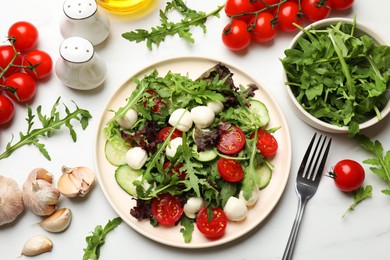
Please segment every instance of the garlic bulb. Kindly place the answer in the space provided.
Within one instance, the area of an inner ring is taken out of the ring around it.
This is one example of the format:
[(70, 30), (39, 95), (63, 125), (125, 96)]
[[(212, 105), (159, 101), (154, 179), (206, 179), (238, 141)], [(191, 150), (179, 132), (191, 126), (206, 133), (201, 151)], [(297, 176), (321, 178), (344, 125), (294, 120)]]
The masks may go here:
[(43, 235), (35, 235), (27, 240), (27, 241), (24, 245), (22, 251), (22, 255), (29, 256), (34, 256), (38, 255), (42, 253), (48, 252), (52, 250), (53, 244), (51, 240), (47, 237)]
[(60, 232), (66, 229), (69, 225), (72, 217), (71, 210), (67, 208), (62, 208), (57, 211), (48, 217), (38, 223), (39, 225), (47, 231), (52, 232)]
[(57, 207), (57, 203), (60, 196), (60, 192), (53, 185), (53, 175), (46, 170), (42, 168), (35, 168), (29, 175), (27, 180), (23, 186), (23, 200), (26, 206), (32, 210), (36, 215), (42, 216), (46, 216), (51, 215), (55, 211)]
[(80, 166), (80, 167), (71, 168), (64, 166), (62, 168), (62, 175), (58, 181), (58, 188), (61, 193), (65, 196), (70, 197), (74, 197), (78, 196), (82, 197), (86, 195), (89, 191), (93, 185), (95, 180), (95, 175), (93, 171), (89, 168)]
[(22, 192), (15, 180), (0, 175), (0, 226), (4, 224), (9, 223), (15, 220), (18, 215), (23, 212), (24, 208)]

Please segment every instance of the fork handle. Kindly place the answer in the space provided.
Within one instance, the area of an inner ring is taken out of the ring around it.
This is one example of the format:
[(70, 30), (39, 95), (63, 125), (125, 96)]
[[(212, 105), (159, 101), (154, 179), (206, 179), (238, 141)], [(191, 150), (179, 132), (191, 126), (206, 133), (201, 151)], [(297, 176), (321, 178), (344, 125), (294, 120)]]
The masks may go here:
[(283, 255), (282, 260), (288, 260), (292, 259), (293, 252), (294, 250), (297, 237), (300, 225), (305, 207), (308, 200), (309, 199), (304, 199), (301, 197), (299, 197), (297, 213), (295, 218), (287, 244)]

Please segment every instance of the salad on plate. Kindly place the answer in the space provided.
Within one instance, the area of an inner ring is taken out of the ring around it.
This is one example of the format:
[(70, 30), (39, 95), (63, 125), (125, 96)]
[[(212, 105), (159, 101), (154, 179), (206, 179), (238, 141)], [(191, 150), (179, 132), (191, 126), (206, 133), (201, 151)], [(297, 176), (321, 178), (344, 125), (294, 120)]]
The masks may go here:
[(130, 214), (140, 221), (148, 219), (153, 226), (181, 225), (181, 232), (186, 243), (190, 243), (195, 226), (207, 238), (218, 238), (223, 234), (229, 221), (245, 221), (248, 210), (257, 202), (260, 190), (265, 188), (271, 180), (273, 168), (272, 159), (278, 149), (278, 143), (273, 133), (280, 127), (266, 128), (270, 119), (267, 108), (260, 100), (254, 98), (254, 91), (258, 88), (255, 84), (235, 85), (232, 72), (224, 65), (219, 63), (194, 80), (187, 76), (170, 71), (165, 75), (160, 75), (156, 69), (141, 79), (134, 78), (136, 86), (124, 103), (113, 115), (104, 127), (106, 160), (116, 166), (115, 179), (119, 186), (136, 200), (135, 206), (130, 210)]

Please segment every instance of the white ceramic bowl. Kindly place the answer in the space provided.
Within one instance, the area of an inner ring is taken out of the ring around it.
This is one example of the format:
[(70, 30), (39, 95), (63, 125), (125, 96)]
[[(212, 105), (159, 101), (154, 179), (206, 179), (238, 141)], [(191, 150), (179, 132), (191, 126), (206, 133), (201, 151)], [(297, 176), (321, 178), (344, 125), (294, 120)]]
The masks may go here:
[[(348, 133), (348, 126), (342, 126), (342, 127), (325, 122), (313, 116), (302, 107), (301, 105), (296, 99), (290, 87), (291, 86), (286, 86), (288, 94), (295, 110), (300, 118), (305, 122), (313, 127), (322, 131), (333, 133)], [(360, 23), (356, 22), (356, 34), (359, 35), (366, 34), (373, 38), (378, 44), (385, 45), (389, 45), (389, 41), (384, 37), (376, 32), (372, 29)], [(310, 29), (311, 27), (320, 28), (325, 28), (331, 25), (338, 24), (336, 23), (341, 22), (353, 24), (354, 21), (352, 19), (344, 18), (330, 18), (315, 22), (305, 28)], [(360, 124), (359, 123), (360, 130), (367, 128), (379, 122), (378, 117), (374, 117), (370, 119)], [(304, 33), (301, 30), (293, 39), (288, 48), (294, 48), (299, 37), (302, 37)], [(389, 101), (382, 111), (381, 110), (382, 119), (390, 113), (390, 103)], [(288, 75), (284, 74), (286, 83), (287, 81), (287, 76)]]

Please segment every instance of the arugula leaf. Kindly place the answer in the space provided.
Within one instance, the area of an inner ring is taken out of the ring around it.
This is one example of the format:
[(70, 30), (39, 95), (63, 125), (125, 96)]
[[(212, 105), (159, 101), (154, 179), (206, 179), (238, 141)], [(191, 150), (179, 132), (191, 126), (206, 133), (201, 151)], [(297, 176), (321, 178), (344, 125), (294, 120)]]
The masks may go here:
[(105, 239), (107, 234), (114, 229), (120, 224), (122, 223), (122, 219), (120, 217), (116, 217), (116, 218), (109, 220), (103, 229), (101, 225), (96, 226), (94, 230), (91, 235), (86, 237), (87, 247), (83, 249), (84, 251), (83, 260), (95, 260), (99, 259), (100, 255), (100, 250), (101, 246), (105, 243)]
[(361, 187), (357, 190), (354, 193), (354, 201), (349, 207), (346, 212), (342, 215), (342, 218), (344, 218), (347, 213), (354, 210), (356, 205), (363, 201), (364, 200), (372, 196), (372, 186), (370, 185), (365, 186), (367, 187)]
[[(185, 3), (181, 0), (171, 0), (173, 1), (167, 2), (165, 10), (160, 10), (159, 14), (161, 25), (154, 27), (149, 31), (142, 29), (137, 29), (133, 31), (123, 33), (122, 37), (130, 41), (134, 41), (137, 43), (146, 40), (146, 44), (149, 49), (152, 49), (152, 45), (154, 44), (158, 47), (165, 39), (168, 35), (177, 35), (191, 43), (195, 43), (190, 30), (192, 26), (197, 26), (202, 28), (205, 33), (206, 29), (205, 23), (208, 17), (213, 16), (219, 17), (219, 13), (225, 5), (220, 6), (213, 11), (207, 14), (200, 11), (198, 12), (187, 7)], [(169, 21), (168, 16), (169, 12), (174, 10), (181, 14), (183, 17), (181, 21), (176, 23)]]
[(191, 219), (190, 219), (184, 215), (181, 218), (180, 223), (182, 227), (181, 226), (180, 231), (183, 235), (183, 236), (185, 243), (190, 243), (192, 238), (192, 234), (194, 230), (194, 221)]
[(371, 165), (370, 170), (375, 174), (386, 182), (389, 187), (381, 192), (385, 194), (390, 196), (390, 149), (385, 153), (383, 146), (379, 140), (372, 141), (366, 136), (361, 134), (355, 136), (354, 139), (367, 151), (375, 157), (364, 160), (363, 163)]
[(28, 125), (26, 133), (19, 132), (20, 140), (13, 144), (13, 136), (10, 142), (6, 145), (6, 149), (0, 156), (0, 160), (8, 157), (17, 149), (25, 145), (32, 145), (36, 146), (46, 159), (51, 160), (51, 158), (43, 143), (40, 142), (39, 138), (40, 136), (47, 137), (53, 136), (55, 130), (59, 130), (64, 124), (68, 129), (73, 142), (77, 142), (77, 136), (71, 121), (74, 120), (79, 121), (83, 130), (85, 130), (88, 125), (88, 120), (92, 117), (88, 110), (81, 109), (74, 103), (76, 107), (75, 111), (70, 111), (68, 107), (64, 104), (66, 115), (65, 117), (61, 118), (57, 109), (60, 100), (60, 96), (53, 106), (49, 115), (43, 115), (41, 106), (37, 106), (37, 115), (42, 127), (33, 129), (35, 116), (30, 106), (28, 106), (28, 114), (26, 120)]

